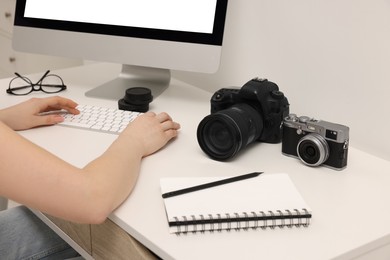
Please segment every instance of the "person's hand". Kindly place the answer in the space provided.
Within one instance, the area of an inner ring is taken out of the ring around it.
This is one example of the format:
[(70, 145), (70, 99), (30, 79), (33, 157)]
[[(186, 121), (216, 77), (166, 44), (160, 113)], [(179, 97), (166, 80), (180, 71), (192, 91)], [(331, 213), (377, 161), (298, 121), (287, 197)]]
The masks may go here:
[(0, 120), (2, 121), (10, 127), (15, 130), (23, 130), (28, 129), (39, 126), (47, 125), (51, 125), (63, 122), (64, 118), (59, 114), (42, 114), (42, 113), (61, 110), (65, 110), (70, 113), (74, 114), (78, 114), (80, 113), (76, 108), (78, 104), (73, 101), (72, 100), (57, 96), (52, 97), (42, 98), (33, 98), (26, 101), (2, 110), (0, 110)]
[(177, 136), (180, 125), (172, 120), (172, 119), (168, 114), (164, 112), (159, 114), (155, 114), (154, 112), (148, 112), (144, 114), (139, 116), (132, 122), (129, 125), (125, 130), (120, 136), (122, 138), (127, 138), (133, 142), (132, 144), (139, 144), (135, 147), (141, 152), (143, 157), (151, 154), (155, 152), (164, 146), (168, 141)]

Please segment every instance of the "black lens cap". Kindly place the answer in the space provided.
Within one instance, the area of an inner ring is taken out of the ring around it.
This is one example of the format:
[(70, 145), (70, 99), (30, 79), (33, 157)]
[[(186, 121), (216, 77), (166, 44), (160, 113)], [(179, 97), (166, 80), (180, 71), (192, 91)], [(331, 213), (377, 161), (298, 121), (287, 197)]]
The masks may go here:
[(118, 103), (119, 109), (124, 110), (134, 111), (141, 112), (147, 112), (149, 109), (149, 103), (153, 101), (153, 97), (149, 88), (141, 87), (134, 87), (126, 90), (126, 92), (124, 98), (118, 101)]

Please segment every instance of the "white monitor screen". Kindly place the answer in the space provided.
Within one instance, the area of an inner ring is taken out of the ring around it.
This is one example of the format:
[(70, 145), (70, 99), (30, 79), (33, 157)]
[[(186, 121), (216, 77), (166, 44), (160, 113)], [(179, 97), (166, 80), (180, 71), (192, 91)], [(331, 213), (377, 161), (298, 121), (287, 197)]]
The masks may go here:
[(217, 0), (170, 0), (166, 1), (156, 0), (113, 0), (107, 1), (85, 0), (27, 0), (26, 4), (24, 16), (30, 18), (57, 20), (111, 25), (137, 27), (144, 28), (168, 30), (207, 33), (211, 34), (213, 30), (216, 6)]
[[(228, 0), (16, 0), (15, 23), (13, 34), (13, 45), (16, 50), (22, 51), (89, 60), (118, 63), (123, 65), (122, 75), (129, 75), (113, 82), (110, 86), (122, 85), (117, 94), (113, 94), (115, 89), (103, 87), (105, 96), (112, 98), (122, 95), (122, 90), (130, 85), (129, 81), (125, 79), (136, 73), (141, 77), (151, 79), (155, 76), (161, 78), (164, 85), (169, 84), (170, 70), (212, 73), (218, 69), (220, 61)], [(147, 70), (151, 71), (144, 76)], [(151, 85), (150, 79), (148, 85)]]

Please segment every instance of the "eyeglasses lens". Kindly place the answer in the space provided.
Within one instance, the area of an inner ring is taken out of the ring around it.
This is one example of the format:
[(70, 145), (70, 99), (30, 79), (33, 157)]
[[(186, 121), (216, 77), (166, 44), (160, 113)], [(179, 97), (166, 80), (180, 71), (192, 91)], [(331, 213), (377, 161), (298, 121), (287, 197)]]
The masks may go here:
[(10, 83), (10, 88), (13, 94), (18, 95), (24, 95), (30, 93), (32, 89), (32, 83), (28, 78), (24, 77), (15, 77)]
[(58, 92), (62, 90), (64, 86), (64, 84), (62, 80), (59, 76), (55, 75), (48, 75), (42, 80), (41, 85), (42, 91), (46, 92), (47, 93), (54, 93)]

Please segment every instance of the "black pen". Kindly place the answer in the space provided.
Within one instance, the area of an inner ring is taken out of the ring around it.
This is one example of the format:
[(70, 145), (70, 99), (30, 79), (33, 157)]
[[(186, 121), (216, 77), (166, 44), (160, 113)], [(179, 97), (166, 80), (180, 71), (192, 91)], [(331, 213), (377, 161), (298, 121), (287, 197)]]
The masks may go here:
[(252, 173), (246, 174), (233, 177), (217, 181), (199, 185), (174, 191), (169, 192), (162, 194), (162, 198), (167, 198), (176, 196), (205, 189), (217, 186), (226, 184), (243, 180), (250, 178), (256, 177), (263, 173), (264, 172), (254, 172)]

